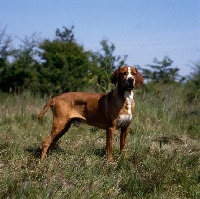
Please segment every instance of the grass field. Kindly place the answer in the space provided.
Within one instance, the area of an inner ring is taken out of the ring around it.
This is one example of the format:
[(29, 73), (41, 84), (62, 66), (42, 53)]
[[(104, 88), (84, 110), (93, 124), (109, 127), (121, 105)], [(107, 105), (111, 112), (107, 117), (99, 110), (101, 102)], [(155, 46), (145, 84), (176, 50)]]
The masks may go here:
[(41, 199), (52, 198), (124, 198), (181, 198), (200, 198), (200, 104), (196, 99), (188, 103), (185, 92), (181, 86), (177, 87), (165, 86), (152, 93), (147, 91), (137, 90), (135, 96), (136, 104), (135, 115), (131, 125), (131, 130), (127, 142), (127, 151), (124, 159), (119, 156), (119, 132), (116, 132), (114, 147), (114, 163), (108, 163), (105, 154), (105, 131), (82, 124), (79, 128), (73, 127), (62, 137), (56, 150), (49, 153), (48, 158), (44, 161), (40, 161), (41, 143), (51, 129), (52, 121), (51, 111), (48, 112), (39, 123), (37, 119), (37, 115), (42, 109), (48, 98), (33, 97), (28, 91), (20, 95), (16, 95), (0, 94), (0, 199), (15, 198)]

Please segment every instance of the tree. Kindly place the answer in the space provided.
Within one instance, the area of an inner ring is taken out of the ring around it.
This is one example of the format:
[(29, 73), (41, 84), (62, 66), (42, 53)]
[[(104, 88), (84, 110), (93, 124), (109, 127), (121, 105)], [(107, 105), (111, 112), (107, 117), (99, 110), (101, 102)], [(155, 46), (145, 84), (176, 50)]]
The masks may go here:
[(0, 86), (1, 90), (4, 90), (4, 85), (7, 84), (6, 80), (4, 78), (7, 73), (7, 72), (9, 68), (9, 63), (8, 58), (11, 53), (11, 49), (12, 43), (11, 36), (8, 36), (6, 33), (6, 28), (5, 28), (1, 30), (0, 31)]
[(103, 40), (99, 43), (101, 47), (99, 51), (93, 53), (92, 58), (91, 56), (92, 61), (96, 64), (96, 71), (92, 71), (94, 72), (92, 73), (97, 75), (93, 76), (93, 81), (96, 77), (97, 80), (94, 80), (98, 83), (97, 85), (100, 89), (102, 91), (106, 91), (110, 90), (110, 78), (114, 70), (123, 65), (125, 65), (125, 60), (127, 59), (127, 55), (123, 56), (124, 57), (114, 55), (115, 47), (116, 46), (112, 43), (110, 44), (109, 45), (108, 40)]
[(74, 34), (73, 32), (74, 26), (72, 26), (71, 29), (69, 29), (65, 27), (63, 27), (64, 31), (62, 31), (59, 29), (56, 30), (56, 36), (57, 40), (59, 40), (66, 43), (75, 42)]
[(86, 85), (87, 81), (85, 77), (87, 76), (89, 69), (90, 64), (89, 63), (89, 57), (90, 52), (84, 51), (84, 47), (76, 43), (73, 32), (73, 27), (70, 29), (64, 27), (64, 32), (59, 29), (56, 30), (56, 38), (52, 41), (47, 39), (40, 45), (41, 51), (40, 56), (42, 60), (42, 67), (39, 68), (39, 75), (40, 73), (39, 80), (41, 85), (43, 85), (41, 89), (45, 92), (49, 92), (58, 93), (69, 91), (75, 91), (83, 89)]
[(6, 32), (6, 28), (5, 28), (1, 30), (0, 28), (0, 60), (3, 61), (1, 60), (6, 60), (8, 55), (10, 54), (11, 44), (12, 46), (12, 41), (11, 36), (7, 35)]
[(200, 60), (198, 61), (194, 63), (193, 62), (192, 68), (193, 72), (189, 75), (188, 79), (185, 85), (187, 96), (188, 101), (191, 102), (195, 100), (199, 100), (200, 98)]
[(176, 81), (181, 82), (186, 79), (185, 78), (180, 76), (178, 73), (179, 72), (179, 68), (172, 68), (171, 66), (173, 62), (169, 57), (165, 56), (163, 60), (161, 61), (159, 61), (155, 58), (153, 62), (156, 64), (152, 65), (147, 65), (152, 69), (142, 69), (143, 73), (145, 79), (149, 79), (149, 80), (154, 82), (157, 83), (165, 83), (163, 84), (172, 83)]
[(15, 50), (10, 51), (10, 56), (12, 60), (9, 64), (9, 65), (4, 71), (2, 75), (1, 82), (0, 86), (3, 91), (9, 91), (20, 92), (24, 90), (25, 89), (32, 89), (32, 91), (35, 86), (36, 88), (37, 80), (37, 75), (38, 77), (36, 65), (39, 64), (37, 60), (37, 53), (38, 39), (36, 34), (35, 33), (30, 37), (25, 37), (25, 39), (21, 39), (22, 43), (18, 49), (13, 49)]

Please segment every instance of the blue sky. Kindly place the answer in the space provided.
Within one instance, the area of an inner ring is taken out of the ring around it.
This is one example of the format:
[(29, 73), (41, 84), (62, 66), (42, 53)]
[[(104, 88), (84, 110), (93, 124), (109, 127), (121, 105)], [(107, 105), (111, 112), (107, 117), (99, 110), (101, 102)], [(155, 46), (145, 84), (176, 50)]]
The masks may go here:
[(100, 49), (100, 40), (106, 39), (115, 44), (116, 48), (115, 55), (128, 55), (127, 64), (132, 65), (139, 65), (144, 68), (148, 64), (152, 64), (155, 57), (160, 61), (167, 55), (174, 61), (172, 66), (180, 68), (180, 75), (188, 75), (191, 71), (191, 63), (200, 60), (200, 0), (0, 0), (0, 29), (7, 27), (6, 33), (13, 36), (15, 45), (19, 44), (18, 37), (23, 39), (26, 36), (31, 36), (34, 32), (39, 33), (41, 38), (48, 38), (53, 39), (57, 28), (62, 29), (63, 26), (70, 28), (73, 24), (75, 26), (74, 31), (77, 42), (83, 45), (87, 51), (89, 49), (95, 51)]

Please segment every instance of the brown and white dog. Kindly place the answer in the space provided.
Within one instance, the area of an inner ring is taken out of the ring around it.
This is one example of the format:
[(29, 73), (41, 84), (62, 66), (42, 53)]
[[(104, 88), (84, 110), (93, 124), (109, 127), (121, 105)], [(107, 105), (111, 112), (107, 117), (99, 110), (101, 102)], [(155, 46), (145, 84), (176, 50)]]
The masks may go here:
[(38, 119), (42, 118), (42, 117), (47, 111), (51, 107), (53, 115), (53, 124), (51, 132), (45, 139), (42, 146), (42, 153), (41, 158), (45, 159), (48, 148), (53, 149), (57, 141), (67, 132), (73, 122), (75, 126), (79, 126), (80, 122), (83, 122), (89, 125), (100, 128), (106, 130), (106, 149), (109, 160), (112, 160), (113, 141), (115, 130), (121, 128), (120, 141), (120, 152), (123, 154), (125, 150), (125, 145), (127, 136), (134, 111), (135, 102), (134, 101), (134, 87), (140, 87), (143, 83), (143, 79), (142, 75), (138, 72), (136, 68), (129, 66), (124, 66), (117, 69), (112, 75), (111, 82), (116, 85), (115, 89), (111, 92), (102, 94), (86, 92), (69, 92), (53, 98), (45, 105), (43, 111), (38, 115)]

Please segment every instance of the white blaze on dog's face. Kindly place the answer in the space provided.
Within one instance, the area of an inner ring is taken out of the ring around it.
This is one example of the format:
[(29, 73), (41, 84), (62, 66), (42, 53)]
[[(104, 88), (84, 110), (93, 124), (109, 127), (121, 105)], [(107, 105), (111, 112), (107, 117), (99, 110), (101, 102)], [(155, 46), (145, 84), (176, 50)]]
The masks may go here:
[(133, 76), (131, 74), (131, 69), (132, 68), (128, 67), (128, 74), (127, 79), (132, 77), (133, 79)]

